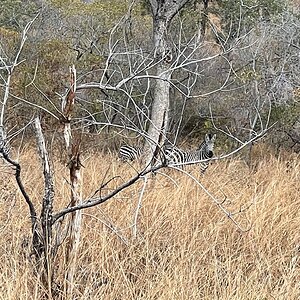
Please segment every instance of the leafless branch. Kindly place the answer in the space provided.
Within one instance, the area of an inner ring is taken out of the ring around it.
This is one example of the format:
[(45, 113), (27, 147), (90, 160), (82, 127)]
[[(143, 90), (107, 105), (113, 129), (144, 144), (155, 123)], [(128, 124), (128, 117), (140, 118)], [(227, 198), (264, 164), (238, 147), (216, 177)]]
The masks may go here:
[(103, 203), (111, 199), (116, 195), (136, 182), (142, 178), (146, 175), (157, 170), (158, 170), (164, 166), (160, 164), (158, 165), (150, 168), (147, 166), (140, 172), (126, 182), (122, 184), (111, 192), (105, 196), (101, 198), (90, 198), (85, 200), (80, 204), (76, 206), (66, 208), (57, 213), (53, 215), (53, 224), (62, 217), (67, 214), (75, 211), (95, 206)]
[(206, 189), (202, 183), (192, 175), (184, 170), (181, 169), (177, 167), (172, 167), (172, 168), (181, 172), (193, 180), (209, 197), (213, 202), (228, 218), (240, 231), (245, 232), (249, 231), (251, 229), (251, 225), (249, 228), (244, 228), (233, 218), (233, 214), (231, 212), (227, 211), (225, 207), (223, 206), (224, 202), (224, 200), (222, 200), (220, 201), (211, 194), (208, 189)]
[(137, 227), (138, 217), (139, 211), (142, 205), (142, 201), (145, 190), (147, 183), (148, 177), (147, 174), (144, 178), (143, 176), (144, 181), (142, 189), (141, 189), (137, 204), (137, 205), (134, 216), (133, 225), (133, 231), (132, 229), (133, 237), (136, 238), (137, 236)]
[(128, 240), (123, 236), (120, 233), (121, 230), (119, 229), (114, 225), (110, 221), (101, 219), (91, 214), (83, 213), (83, 216), (87, 216), (100, 222), (104, 225), (116, 235), (124, 244), (128, 246), (129, 244)]
[(8, 65), (4, 59), (4, 58), (0, 56), (0, 61), (6, 70), (7, 74), (6, 80), (2, 77), (5, 87), (4, 95), (1, 107), (0, 120), (0, 127), (3, 127), (4, 121), (4, 116), (5, 110), (10, 93), (11, 83), (12, 74), (14, 73), (14, 69), (23, 61), (19, 61), (19, 59), (25, 43), (27, 39), (28, 32), (30, 28), (38, 16), (38, 14), (29, 22), (28, 22), (24, 29), (23, 29), (19, 47), (11, 65)]

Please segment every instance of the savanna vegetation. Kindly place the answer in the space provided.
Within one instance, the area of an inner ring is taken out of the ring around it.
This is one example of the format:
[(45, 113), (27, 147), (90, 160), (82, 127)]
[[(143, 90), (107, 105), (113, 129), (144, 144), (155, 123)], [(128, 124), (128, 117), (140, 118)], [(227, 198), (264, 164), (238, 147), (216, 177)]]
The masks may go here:
[[(187, 0), (169, 1), (147, 0), (134, 1), (78, 0), (71, 1), (49, 0), (19, 1), (1, 1), (0, 22), (0, 141), (0, 299), (256, 299), (299, 299), (300, 243), (299, 227), (300, 175), (300, 77), (299, 72), (300, 14), (298, 1), (245, 0), (241, 1), (207, 1)], [(207, 171), (201, 175), (197, 163), (181, 169), (168, 165), (164, 151), (165, 144), (188, 150), (196, 149), (207, 132), (216, 133), (215, 152)], [(123, 162), (118, 158), (118, 149), (124, 144), (141, 146), (143, 153), (139, 161)]]
[[(106, 204), (84, 211), (80, 246), (79, 250), (73, 299), (272, 299), (298, 299), (300, 295), (299, 286), (299, 222), (299, 174), (300, 170), (299, 157), (283, 152), (277, 157), (270, 149), (256, 147), (257, 166), (251, 170), (241, 158), (212, 164), (202, 182), (202, 184), (222, 200), (226, 201), (226, 206), (236, 212), (241, 225), (248, 232), (242, 232), (222, 213), (201, 188), (196, 187), (192, 179), (174, 171), (169, 174), (175, 182), (158, 174), (152, 178), (146, 190), (138, 222), (138, 237), (132, 240), (133, 217), (141, 186), (136, 185)], [(41, 299), (43, 283), (33, 274), (30, 258), (30, 223), (24, 202), (12, 177), (2, 167), (1, 181), (6, 183), (1, 188), (1, 295), (1, 299)], [(108, 178), (120, 173), (125, 177), (131, 176), (134, 171), (117, 161), (117, 156), (97, 153), (86, 158), (83, 171), (84, 195), (91, 195), (106, 171)], [(20, 150), (20, 160), (24, 165), (23, 179), (33, 200), (38, 201), (44, 189), (36, 151), (32, 147), (24, 146)], [(69, 196), (64, 165), (54, 159), (55, 173), (55, 186), (59, 187), (57, 191), (55, 205), (63, 208), (67, 203)], [(57, 290), (62, 291), (65, 283), (64, 262), (65, 245), (59, 250), (56, 275), (61, 286), (56, 286)], [(189, 172), (198, 177), (197, 168), (190, 167)], [(106, 188), (114, 188), (115, 183)]]

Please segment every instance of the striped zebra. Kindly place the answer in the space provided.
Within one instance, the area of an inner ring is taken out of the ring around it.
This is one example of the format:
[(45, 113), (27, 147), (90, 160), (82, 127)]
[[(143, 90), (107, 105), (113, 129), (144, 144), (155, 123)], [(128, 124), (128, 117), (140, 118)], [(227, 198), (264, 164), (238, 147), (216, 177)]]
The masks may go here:
[[(120, 147), (118, 155), (121, 160), (125, 162), (126, 161), (132, 161), (139, 160), (141, 161), (143, 157), (143, 152), (144, 148), (139, 146), (136, 146), (124, 145)], [(156, 160), (156, 162), (159, 162), (159, 160)], [(162, 151), (161, 153), (163, 153)]]
[(124, 161), (131, 161), (138, 160), (141, 158), (143, 149), (142, 147), (136, 146), (124, 145), (120, 147), (118, 155), (121, 160)]
[(166, 148), (164, 152), (166, 157), (167, 165), (173, 165), (182, 169), (184, 165), (192, 164), (199, 161), (201, 173), (204, 174), (209, 164), (209, 160), (213, 157), (214, 153), (213, 153), (215, 138), (216, 140), (216, 135), (206, 134), (203, 142), (202, 142), (197, 150), (189, 151), (185, 151), (176, 147), (170, 148)]

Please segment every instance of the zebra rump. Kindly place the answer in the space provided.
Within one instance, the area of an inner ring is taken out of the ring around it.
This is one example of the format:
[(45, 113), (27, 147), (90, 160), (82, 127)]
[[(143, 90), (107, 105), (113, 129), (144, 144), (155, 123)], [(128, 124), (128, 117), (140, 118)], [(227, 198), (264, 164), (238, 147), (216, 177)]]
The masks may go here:
[(118, 155), (121, 160), (126, 161), (131, 161), (138, 160), (141, 156), (142, 152), (142, 148), (140, 147), (131, 146), (127, 145), (124, 145), (120, 147), (119, 151), (119, 155)]

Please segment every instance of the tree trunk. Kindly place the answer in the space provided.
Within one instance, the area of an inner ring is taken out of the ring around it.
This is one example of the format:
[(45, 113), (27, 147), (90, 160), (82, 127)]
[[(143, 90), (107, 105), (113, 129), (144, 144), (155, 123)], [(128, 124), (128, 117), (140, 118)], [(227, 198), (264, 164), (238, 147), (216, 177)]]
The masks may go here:
[(201, 14), (201, 33), (203, 37), (204, 37), (206, 33), (206, 29), (208, 17), (208, 4), (209, 0), (203, 0), (203, 10)]
[(170, 89), (170, 83), (172, 72), (169, 67), (169, 66), (172, 61), (172, 51), (168, 41), (168, 29), (172, 19), (189, 0), (173, 1), (161, 1), (149, 0), (152, 9), (153, 25), (153, 41), (155, 49), (155, 58), (157, 61), (157, 67), (156, 74), (159, 78), (156, 83), (154, 94), (154, 99), (152, 107), (150, 125), (148, 131), (148, 143), (146, 143), (144, 148), (145, 156), (145, 162), (150, 165), (153, 160), (159, 154), (160, 148), (164, 143), (168, 126), (168, 114), (170, 103), (169, 97)]
[[(81, 167), (80, 156), (80, 138), (75, 140), (72, 135), (71, 124), (72, 113), (75, 105), (76, 81), (76, 70), (74, 66), (70, 70), (71, 77), (70, 82), (70, 88), (64, 99), (62, 107), (63, 109), (64, 137), (69, 160), (68, 165), (70, 172), (71, 196), (71, 201), (70, 206), (72, 207), (81, 204), (82, 199), (81, 190), (81, 180), (80, 171)], [(77, 255), (79, 246), (81, 229), (81, 218), (82, 220), (81, 210), (72, 212), (70, 221), (68, 225), (69, 227), (69, 235), (66, 253), (67, 275), (66, 273), (67, 283), (66, 291), (68, 297), (71, 297), (74, 284), (74, 276), (76, 268)]]
[(40, 121), (38, 116), (35, 119), (35, 126), (39, 155), (43, 166), (44, 184), (44, 195), (42, 204), (41, 215), (41, 222), (42, 242), (40, 242), (38, 248), (33, 251), (38, 255), (39, 264), (44, 263), (39, 268), (41, 273), (41, 277), (44, 285), (47, 288), (49, 300), (52, 296), (53, 280), (53, 259), (54, 259), (52, 251), (52, 217), (53, 209), (54, 191), (52, 171), (51, 171), (48, 153), (46, 149), (46, 143), (43, 135)]
[(170, 86), (171, 72), (169, 69), (169, 64), (166, 58), (169, 59), (170, 52), (168, 49), (165, 35), (166, 33), (166, 25), (164, 20), (157, 20), (154, 23), (154, 42), (156, 46), (156, 58), (161, 61), (158, 63), (156, 72), (160, 79), (156, 83), (154, 94), (154, 101), (152, 106), (151, 115), (151, 120), (150, 125), (148, 131), (149, 143), (146, 143), (145, 148), (146, 158), (147, 156), (146, 163), (149, 164), (153, 158), (155, 158), (165, 140), (168, 124), (168, 114), (170, 103), (169, 96), (170, 90)]

